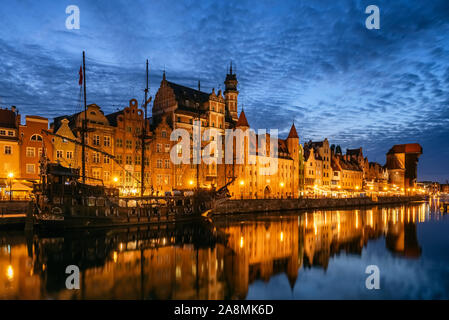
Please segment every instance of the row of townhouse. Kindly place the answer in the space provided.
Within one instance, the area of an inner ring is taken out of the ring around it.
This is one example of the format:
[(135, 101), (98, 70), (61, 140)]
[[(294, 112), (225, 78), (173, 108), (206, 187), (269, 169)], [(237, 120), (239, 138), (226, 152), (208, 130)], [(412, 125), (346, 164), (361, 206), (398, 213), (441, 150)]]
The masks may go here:
[(376, 162), (369, 162), (367, 157), (364, 157), (362, 148), (354, 149), (347, 149), (344, 155), (340, 146), (330, 145), (328, 139), (317, 142), (308, 141), (304, 145), (304, 180), (306, 193), (319, 194), (328, 194), (334, 192), (352, 192), (358, 193), (362, 192), (375, 193), (411, 193), (417, 185), (417, 169), (418, 159), (422, 152), (422, 148), (418, 143), (395, 145), (389, 150), (386, 156), (386, 164), (382, 165)]

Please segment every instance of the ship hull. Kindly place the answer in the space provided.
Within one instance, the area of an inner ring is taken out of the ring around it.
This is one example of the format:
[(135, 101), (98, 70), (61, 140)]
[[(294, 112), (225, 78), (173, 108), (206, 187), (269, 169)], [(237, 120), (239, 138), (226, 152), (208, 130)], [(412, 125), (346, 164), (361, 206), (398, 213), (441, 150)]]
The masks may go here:
[(184, 222), (201, 220), (206, 218), (201, 216), (193, 215), (188, 216), (184, 215), (167, 215), (169, 216), (153, 217), (101, 217), (65, 216), (60, 219), (40, 219), (38, 218), (34, 220), (34, 228), (38, 230), (60, 230), (83, 229), (103, 228), (126, 227), (173, 222)]

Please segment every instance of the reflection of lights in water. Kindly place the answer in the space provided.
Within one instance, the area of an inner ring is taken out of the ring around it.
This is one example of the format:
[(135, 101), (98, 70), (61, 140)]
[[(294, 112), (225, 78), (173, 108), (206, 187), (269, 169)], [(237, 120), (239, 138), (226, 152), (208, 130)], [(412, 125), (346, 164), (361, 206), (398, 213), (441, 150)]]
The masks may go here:
[(282, 231), (280, 234), (280, 240), (282, 243), (284, 236), (283, 232)]
[(315, 221), (314, 222), (314, 234), (317, 235), (317, 227)]
[(358, 210), (356, 210), (355, 213), (355, 228), (358, 229)]
[(123, 243), (120, 243), (119, 247), (121, 252), (123, 249)]
[(240, 248), (243, 248), (244, 242), (244, 240), (242, 236), (240, 239)]
[(340, 233), (341, 226), (340, 223), (340, 215), (339, 211), (337, 211), (337, 215), (338, 227), (337, 232)]
[(14, 276), (14, 271), (12, 265), (9, 265), (7, 268), (7, 270), (6, 275), (8, 280), (11, 281), (13, 280)]
[(113, 255), (113, 259), (115, 263), (116, 263), (118, 259), (118, 255), (116, 251), (114, 251)]
[(166, 238), (164, 237), (162, 242), (164, 246), (166, 243)]

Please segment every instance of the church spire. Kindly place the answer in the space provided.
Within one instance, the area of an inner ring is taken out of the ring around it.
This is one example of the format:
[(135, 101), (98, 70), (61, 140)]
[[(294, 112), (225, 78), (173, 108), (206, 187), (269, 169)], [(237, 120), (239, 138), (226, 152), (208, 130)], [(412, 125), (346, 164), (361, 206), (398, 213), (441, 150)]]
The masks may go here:
[(297, 131), (295, 127), (294, 122), (293, 123), (291, 128), (287, 139), (289, 139), (294, 138), (299, 139), (299, 137)]

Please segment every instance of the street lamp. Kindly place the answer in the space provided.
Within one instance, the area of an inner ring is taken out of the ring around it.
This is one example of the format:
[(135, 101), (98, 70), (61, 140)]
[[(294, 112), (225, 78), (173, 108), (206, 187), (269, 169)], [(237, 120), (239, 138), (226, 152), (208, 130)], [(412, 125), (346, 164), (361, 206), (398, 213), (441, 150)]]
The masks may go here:
[(9, 179), (9, 185), (10, 193), (9, 191), (10, 195), (10, 201), (12, 201), (12, 179), (14, 176), (14, 175), (11, 171), (8, 175)]

